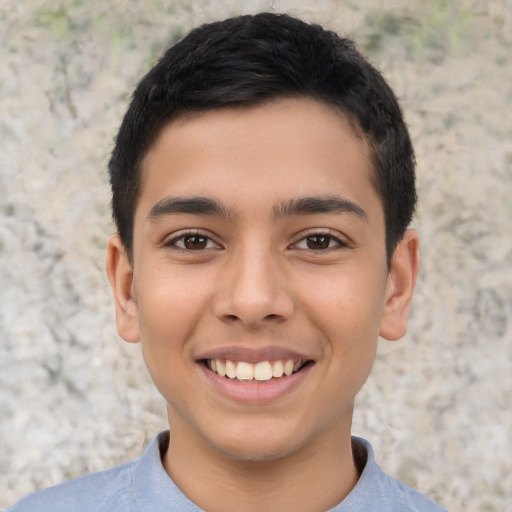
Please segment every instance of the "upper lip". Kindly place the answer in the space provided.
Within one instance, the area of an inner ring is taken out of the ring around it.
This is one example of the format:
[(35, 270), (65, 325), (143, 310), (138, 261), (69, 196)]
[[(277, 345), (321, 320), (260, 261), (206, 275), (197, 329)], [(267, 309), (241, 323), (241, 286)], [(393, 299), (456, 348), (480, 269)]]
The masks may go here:
[(290, 360), (309, 360), (313, 359), (295, 350), (283, 347), (275, 346), (270, 346), (259, 348), (251, 348), (236, 346), (227, 346), (206, 350), (198, 355), (197, 360), (216, 359), (228, 359), (234, 361), (242, 361), (254, 364), (263, 361)]

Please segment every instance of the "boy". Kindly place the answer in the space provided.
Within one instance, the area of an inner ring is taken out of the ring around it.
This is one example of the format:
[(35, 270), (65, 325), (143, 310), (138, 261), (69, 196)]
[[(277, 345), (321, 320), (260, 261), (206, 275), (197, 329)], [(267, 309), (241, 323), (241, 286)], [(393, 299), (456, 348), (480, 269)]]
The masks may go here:
[(199, 27), (170, 49), (138, 85), (120, 129), (109, 165), (113, 195), (113, 214), (119, 231), (108, 242), (107, 271), (115, 297), (117, 330), (126, 342), (140, 342), (149, 372), (167, 403), (170, 431), (160, 434), (137, 461), (45, 490), (21, 500), (11, 511), (281, 511), (285, 510), (318, 511), (438, 511), (442, 509), (422, 495), (385, 474), (376, 465), (369, 442), (350, 436), (354, 399), (372, 367), (378, 336), (393, 340), (403, 336), (419, 265), (418, 234), (407, 229), (416, 203), (413, 149), (396, 98), (379, 73), (360, 55), (349, 40), (285, 15), (264, 14), (235, 18)]

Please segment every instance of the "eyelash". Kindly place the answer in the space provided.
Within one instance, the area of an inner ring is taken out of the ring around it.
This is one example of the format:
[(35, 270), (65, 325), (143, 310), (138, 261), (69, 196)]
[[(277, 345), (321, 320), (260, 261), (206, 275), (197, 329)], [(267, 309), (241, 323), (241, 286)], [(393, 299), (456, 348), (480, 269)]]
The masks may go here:
[[(349, 244), (328, 231), (312, 231), (305, 234), (296, 242), (290, 245), (290, 249), (307, 250), (314, 252), (322, 252), (346, 248)], [(180, 234), (170, 239), (163, 242), (162, 246), (176, 249), (185, 252), (199, 252), (210, 249), (216, 249), (221, 247), (215, 242), (212, 237), (198, 230), (192, 230)], [(185, 247), (185, 241), (189, 237), (199, 237), (205, 240), (206, 246), (194, 249)], [(314, 249), (307, 246), (309, 239), (316, 238), (325, 238), (327, 242), (327, 247), (322, 247)], [(307, 247), (300, 247), (300, 243), (305, 243)], [(178, 244), (182, 242), (182, 247)], [(211, 247), (212, 243), (216, 247)]]
[[(290, 247), (292, 248), (296, 248), (299, 250), (307, 250), (315, 252), (321, 252), (334, 250), (346, 248), (350, 245), (328, 230), (324, 231), (314, 231), (308, 232), (301, 237), (297, 242), (293, 243)], [(323, 238), (327, 239), (328, 246), (324, 248), (317, 249), (313, 249), (310, 247), (299, 247), (299, 244), (304, 242), (306, 244), (308, 243), (308, 239), (316, 238)], [(330, 244), (334, 241), (334, 245)]]
[[(172, 237), (171, 239), (165, 240), (162, 244), (163, 247), (171, 248), (185, 252), (198, 252), (206, 250), (211, 249), (219, 248), (220, 246), (214, 241), (212, 237), (200, 231), (196, 230), (191, 230), (186, 232), (183, 232), (177, 236)], [(191, 249), (184, 246), (180, 246), (179, 243), (181, 240), (184, 244), (187, 237), (193, 238), (194, 237), (200, 237), (206, 240), (207, 247), (197, 249)], [(214, 243), (215, 247), (207, 246)]]

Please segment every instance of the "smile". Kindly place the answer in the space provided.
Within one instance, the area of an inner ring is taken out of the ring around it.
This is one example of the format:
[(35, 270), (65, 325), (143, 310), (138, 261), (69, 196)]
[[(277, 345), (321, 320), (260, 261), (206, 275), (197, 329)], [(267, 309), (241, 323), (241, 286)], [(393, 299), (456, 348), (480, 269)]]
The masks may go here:
[(271, 361), (262, 361), (255, 364), (243, 361), (236, 362), (229, 359), (220, 359), (209, 359), (205, 360), (206, 366), (214, 373), (222, 377), (234, 380), (249, 382), (260, 382), (274, 380), (289, 376), (298, 372), (308, 364), (308, 360), (296, 360), (292, 359)]

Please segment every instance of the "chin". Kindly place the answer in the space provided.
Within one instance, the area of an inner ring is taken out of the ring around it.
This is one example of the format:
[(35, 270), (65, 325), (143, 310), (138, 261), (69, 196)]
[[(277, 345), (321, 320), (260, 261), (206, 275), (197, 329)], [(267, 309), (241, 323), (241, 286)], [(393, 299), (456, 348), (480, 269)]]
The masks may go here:
[(239, 462), (252, 463), (260, 463), (277, 461), (284, 458), (294, 451), (293, 449), (286, 449), (282, 446), (263, 446), (260, 444), (253, 446), (247, 444), (244, 446), (229, 446), (217, 448), (222, 455), (228, 458)]
[(254, 426), (250, 429), (236, 432), (228, 431), (224, 433), (223, 439), (211, 440), (211, 445), (220, 453), (224, 456), (233, 460), (244, 462), (269, 462), (278, 460), (286, 457), (300, 449), (301, 444), (300, 440), (295, 440), (292, 432), (288, 431), (288, 435), (285, 434), (286, 430), (281, 428), (276, 431), (275, 429), (269, 430), (260, 425), (259, 428)]

